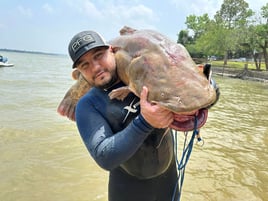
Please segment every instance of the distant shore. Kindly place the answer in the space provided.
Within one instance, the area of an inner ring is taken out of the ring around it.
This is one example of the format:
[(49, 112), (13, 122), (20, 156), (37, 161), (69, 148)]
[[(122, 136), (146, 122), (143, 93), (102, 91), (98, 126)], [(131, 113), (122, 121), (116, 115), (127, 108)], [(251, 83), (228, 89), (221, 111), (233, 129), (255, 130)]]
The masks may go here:
[(52, 55), (65, 55), (63, 54), (55, 53), (51, 53), (36, 51), (21, 50), (11, 49), (0, 49), (0, 51), (7, 52), (13, 52), (24, 53), (37, 54)]
[(263, 82), (268, 82), (268, 71), (261, 71), (245, 69), (234, 68), (221, 66), (216, 66), (212, 65), (212, 70), (213, 74), (215, 74), (221, 76), (229, 77), (233, 78), (237, 78), (245, 80), (249, 80)]

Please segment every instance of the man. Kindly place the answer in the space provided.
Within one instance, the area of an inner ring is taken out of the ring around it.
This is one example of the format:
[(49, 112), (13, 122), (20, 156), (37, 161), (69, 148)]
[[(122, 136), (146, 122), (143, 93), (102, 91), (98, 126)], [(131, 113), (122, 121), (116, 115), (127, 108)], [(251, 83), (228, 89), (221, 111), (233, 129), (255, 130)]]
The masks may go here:
[(170, 130), (166, 128), (173, 122), (173, 115), (171, 112), (152, 104), (147, 101), (148, 89), (144, 86), (139, 98), (131, 93), (122, 101), (116, 99), (110, 100), (108, 94), (114, 89), (124, 86), (117, 74), (114, 48), (105, 42), (103, 38), (97, 33), (93, 31), (84, 31), (75, 35), (70, 42), (69, 47), (69, 54), (73, 61), (73, 68), (76, 68), (92, 87), (90, 91), (80, 99), (76, 107), (75, 117), (78, 129), (86, 147), (98, 165), (106, 170), (110, 171), (109, 180), (109, 201), (165, 201), (172, 200), (173, 194), (176, 194), (177, 171), (174, 156), (172, 137)]

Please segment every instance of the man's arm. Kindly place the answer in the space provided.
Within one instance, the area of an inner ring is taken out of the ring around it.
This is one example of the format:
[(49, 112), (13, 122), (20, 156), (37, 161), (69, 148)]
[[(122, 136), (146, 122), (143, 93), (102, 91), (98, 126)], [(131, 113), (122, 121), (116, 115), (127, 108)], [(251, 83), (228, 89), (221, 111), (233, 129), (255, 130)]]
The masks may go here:
[(76, 119), (78, 128), (81, 136), (89, 152), (96, 162), (104, 169), (110, 170), (118, 166), (126, 161), (135, 154), (144, 141), (153, 130), (154, 126), (158, 128), (168, 127), (169, 119), (164, 117), (169, 114), (157, 105), (153, 105), (147, 102), (147, 98), (148, 92), (147, 88), (144, 88), (141, 95), (141, 101), (140, 99), (142, 113), (137, 116), (126, 128), (119, 132), (113, 133), (110, 126), (106, 120), (93, 106), (87, 99), (83, 98), (78, 102), (76, 112)]

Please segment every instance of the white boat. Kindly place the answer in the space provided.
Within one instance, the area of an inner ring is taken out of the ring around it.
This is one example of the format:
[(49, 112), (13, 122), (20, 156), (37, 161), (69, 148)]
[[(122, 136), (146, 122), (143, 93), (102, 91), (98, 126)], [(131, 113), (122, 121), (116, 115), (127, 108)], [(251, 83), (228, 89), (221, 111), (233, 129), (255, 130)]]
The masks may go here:
[(15, 65), (11, 63), (8, 63), (8, 58), (1, 55), (0, 56), (0, 67), (11, 67)]
[(0, 63), (0, 67), (11, 67), (15, 65), (11, 63), (9, 63), (5, 62), (7, 63), (1, 62)]

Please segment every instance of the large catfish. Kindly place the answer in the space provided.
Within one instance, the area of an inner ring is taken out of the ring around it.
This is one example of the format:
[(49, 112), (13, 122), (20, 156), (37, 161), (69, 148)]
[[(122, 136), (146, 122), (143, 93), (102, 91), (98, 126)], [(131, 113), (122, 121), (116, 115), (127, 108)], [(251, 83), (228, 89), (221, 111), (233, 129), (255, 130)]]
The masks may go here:
[[(128, 92), (130, 91), (139, 96), (144, 85), (149, 89), (148, 101), (170, 110), (174, 113), (174, 121), (170, 127), (174, 128), (181, 131), (188, 131), (194, 129), (195, 119), (197, 119), (197, 128), (203, 127), (207, 119), (208, 108), (212, 106), (217, 100), (219, 96), (218, 88), (211, 82), (211, 74), (209, 66), (201, 70), (194, 62), (185, 48), (185, 47), (172, 41), (165, 36), (157, 32), (150, 30), (136, 30), (125, 26), (120, 32), (120, 36), (109, 42), (116, 51), (115, 55), (117, 66), (117, 71), (120, 78), (128, 87), (116, 89), (110, 93), (110, 98), (114, 98), (123, 99)], [(75, 107), (78, 99), (90, 89), (89, 85), (77, 71), (74, 71), (73, 75), (78, 81), (69, 90), (58, 107), (58, 113), (71, 119), (74, 120)]]

